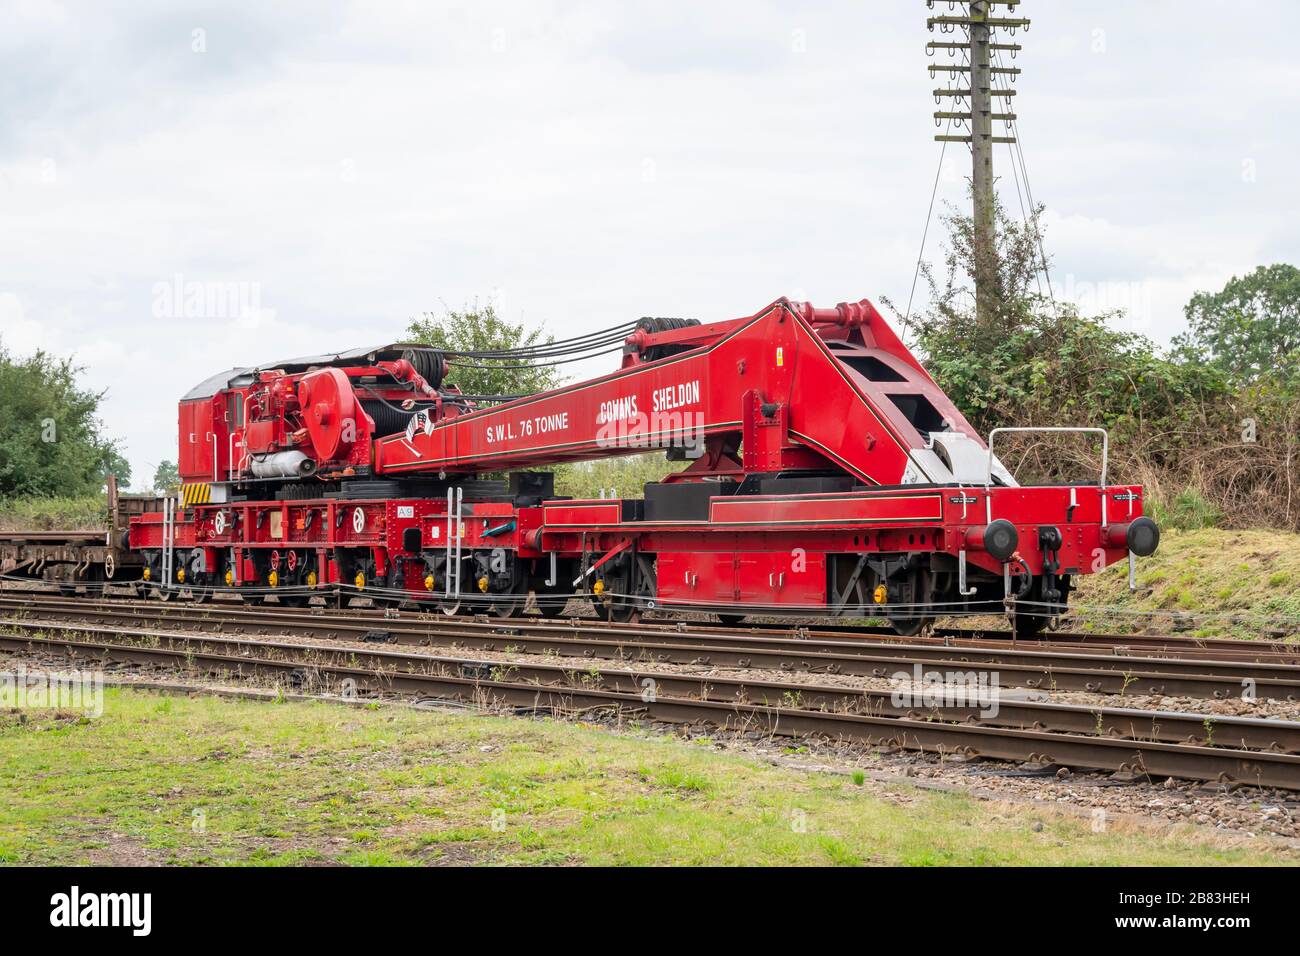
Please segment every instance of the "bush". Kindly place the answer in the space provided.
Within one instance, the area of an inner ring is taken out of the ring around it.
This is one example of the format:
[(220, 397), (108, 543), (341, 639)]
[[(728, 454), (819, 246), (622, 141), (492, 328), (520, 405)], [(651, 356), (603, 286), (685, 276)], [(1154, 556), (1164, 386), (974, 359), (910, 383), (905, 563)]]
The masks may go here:
[(32, 497), (0, 499), (0, 530), (10, 531), (27, 530), (62, 530), (81, 531), (107, 529), (108, 509), (106, 497), (101, 495), (80, 497)]

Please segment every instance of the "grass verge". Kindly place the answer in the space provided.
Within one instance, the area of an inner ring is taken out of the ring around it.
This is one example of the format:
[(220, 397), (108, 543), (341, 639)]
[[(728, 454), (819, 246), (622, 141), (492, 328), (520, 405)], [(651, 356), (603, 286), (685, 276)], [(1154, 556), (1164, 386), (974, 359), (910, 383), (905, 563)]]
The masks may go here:
[[(1263, 637), (1265, 627), (1287, 634), (1300, 634), (1300, 534), (1272, 531), (1203, 529), (1190, 531), (1166, 530), (1156, 554), (1138, 561), (1137, 592), (1128, 591), (1128, 562), (1122, 562), (1101, 573), (1079, 578), (1080, 589), (1070, 597), (1081, 621), (1098, 630), (1126, 630), (1136, 625), (1166, 632), (1175, 615), (1186, 618), (1190, 633), (1200, 636)], [(1108, 611), (1084, 611), (1088, 607), (1112, 609)]]

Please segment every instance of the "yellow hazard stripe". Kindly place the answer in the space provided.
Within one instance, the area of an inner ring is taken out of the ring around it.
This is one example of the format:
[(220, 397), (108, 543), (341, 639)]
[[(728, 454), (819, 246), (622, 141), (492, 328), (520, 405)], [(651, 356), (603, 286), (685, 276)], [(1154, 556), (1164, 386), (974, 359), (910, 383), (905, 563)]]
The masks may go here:
[(206, 483), (187, 483), (182, 486), (182, 504), (186, 507), (201, 504), (206, 504), (210, 502), (211, 494), (211, 485)]

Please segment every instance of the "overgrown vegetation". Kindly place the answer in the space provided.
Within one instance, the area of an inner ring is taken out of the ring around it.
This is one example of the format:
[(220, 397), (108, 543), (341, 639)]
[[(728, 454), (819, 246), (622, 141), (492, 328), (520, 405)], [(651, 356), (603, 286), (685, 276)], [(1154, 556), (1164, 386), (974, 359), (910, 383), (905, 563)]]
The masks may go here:
[(108, 519), (107, 499), (103, 494), (78, 497), (37, 496), (3, 500), (0, 504), (0, 531), (31, 530), (71, 530), (76, 531), (99, 530), (107, 527)]
[[(950, 238), (941, 267), (922, 266), (932, 303), (922, 315), (900, 317), (929, 371), (981, 435), (998, 426), (1101, 426), (1111, 431), (1111, 477), (1145, 486), (1151, 508), (1172, 527), (1193, 528), (1216, 524), (1300, 529), (1300, 271), (1285, 265), (1262, 267), (1216, 294), (1199, 293), (1186, 308), (1189, 328), (1166, 353), (1144, 336), (1120, 331), (1111, 324), (1120, 314), (1084, 315), (1072, 304), (1051, 300), (1035, 284), (1043, 259), (1036, 232), (1012, 220), (998, 208), (997, 293), (987, 315), (977, 316), (970, 280), (975, 264), (970, 217), (947, 215)], [(1100, 468), (1100, 447), (1075, 437), (1035, 435), (1009, 439), (998, 453), (1023, 481), (1095, 480)]]

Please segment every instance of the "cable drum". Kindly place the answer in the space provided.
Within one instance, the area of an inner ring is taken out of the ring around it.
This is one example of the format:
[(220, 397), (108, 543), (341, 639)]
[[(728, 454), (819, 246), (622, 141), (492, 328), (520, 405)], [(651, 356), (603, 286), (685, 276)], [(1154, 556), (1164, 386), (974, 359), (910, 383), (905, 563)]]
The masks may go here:
[[(701, 325), (700, 320), (696, 319), (671, 317), (641, 317), (636, 324), (636, 329), (652, 334)], [(654, 345), (642, 351), (642, 358), (647, 361), (653, 361), (693, 349), (696, 346), (686, 345)]]
[(404, 432), (414, 412), (401, 410), (382, 401), (365, 399), (360, 402), (363, 409), (375, 423), (375, 437), (377, 438)]
[(438, 350), (430, 348), (405, 348), (400, 357), (409, 362), (420, 376), (433, 388), (438, 388), (442, 383), (446, 366), (442, 353)]

